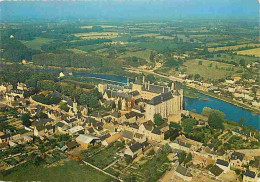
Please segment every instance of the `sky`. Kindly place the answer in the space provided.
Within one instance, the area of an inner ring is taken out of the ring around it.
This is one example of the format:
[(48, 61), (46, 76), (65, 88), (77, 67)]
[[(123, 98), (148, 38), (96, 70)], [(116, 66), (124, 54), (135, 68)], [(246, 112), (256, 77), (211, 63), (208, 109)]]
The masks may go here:
[(75, 0), (74, 1), (64, 0), (38, 0), (34, 2), (26, 0), (20, 1), (18, 0), (15, 2), (11, 0), (7, 1), (0, 0), (0, 20), (29, 19), (108, 19), (163, 19), (196, 17), (208, 19), (209, 18), (259, 18), (259, 4), (258, 0), (83, 0), (79, 1)]

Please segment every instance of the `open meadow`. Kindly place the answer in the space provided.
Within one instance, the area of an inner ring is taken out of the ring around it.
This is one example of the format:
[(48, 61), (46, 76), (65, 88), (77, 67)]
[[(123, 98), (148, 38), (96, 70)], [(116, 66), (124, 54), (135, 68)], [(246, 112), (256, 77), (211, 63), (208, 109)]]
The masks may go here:
[(238, 53), (236, 54), (243, 55), (247, 55), (251, 56), (260, 57), (260, 48), (256, 48), (254, 49), (250, 49), (236, 52)]

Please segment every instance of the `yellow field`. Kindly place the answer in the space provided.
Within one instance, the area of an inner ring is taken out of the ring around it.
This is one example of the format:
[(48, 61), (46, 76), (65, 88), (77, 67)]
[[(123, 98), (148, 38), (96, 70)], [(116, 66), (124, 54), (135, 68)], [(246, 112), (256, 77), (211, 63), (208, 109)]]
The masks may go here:
[(242, 55), (253, 55), (257, 57), (260, 57), (260, 48), (257, 48), (253, 49), (246, 50), (240, 51), (238, 51), (237, 54)]
[(88, 33), (83, 33), (73, 34), (77, 37), (80, 37), (82, 39), (97, 39), (101, 38), (99, 39), (105, 38), (103, 39), (108, 38), (106, 39), (112, 38), (116, 38), (118, 35), (118, 33), (114, 32), (92, 32)]
[(160, 39), (174, 39), (174, 37), (159, 35), (161, 34), (151, 33), (149, 34), (142, 34), (134, 36), (136, 37), (152, 37)]
[(242, 45), (228, 46), (214, 48), (210, 48), (207, 50), (212, 51), (227, 50), (235, 50), (239, 48), (242, 48), (248, 46), (254, 46), (252, 47), (256, 46), (260, 46), (260, 44), (240, 44)]

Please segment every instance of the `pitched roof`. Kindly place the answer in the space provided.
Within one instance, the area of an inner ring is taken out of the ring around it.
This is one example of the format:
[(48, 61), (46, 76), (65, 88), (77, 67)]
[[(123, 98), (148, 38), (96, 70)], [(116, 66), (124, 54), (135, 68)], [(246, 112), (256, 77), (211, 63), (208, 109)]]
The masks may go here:
[(240, 159), (238, 160), (243, 161), (245, 154), (237, 152), (233, 152), (231, 156), (231, 160), (235, 160)]
[(143, 123), (143, 127), (144, 126), (146, 130), (151, 131), (152, 131), (153, 127), (154, 126), (150, 125), (147, 121), (146, 123)]
[(145, 136), (144, 135), (139, 133), (135, 133), (134, 136), (136, 138), (141, 139)]
[(119, 138), (120, 140), (121, 135), (118, 133), (117, 133), (113, 135), (105, 139), (105, 141), (108, 143), (106, 144), (110, 144), (118, 140)]
[(135, 143), (129, 147), (132, 152), (134, 153), (143, 147), (142, 146), (141, 144), (137, 142), (138, 143)]
[(95, 132), (93, 128), (92, 127), (87, 129), (89, 133), (94, 133)]
[(121, 135), (123, 138), (133, 139), (133, 133), (130, 131), (124, 130)]
[(126, 118), (129, 119), (135, 117), (140, 118), (144, 116), (145, 115), (132, 111), (126, 114), (125, 115)]
[(223, 169), (222, 169), (216, 165), (215, 165), (211, 167), (209, 171), (216, 176), (219, 176), (223, 171)]
[(161, 135), (162, 131), (161, 133), (160, 129), (156, 128), (154, 128), (152, 132), (152, 133), (157, 135)]
[(75, 141), (70, 141), (72, 142), (67, 142), (66, 145), (68, 148), (69, 149), (75, 148), (76, 147), (80, 145)]
[(243, 175), (253, 178), (255, 178), (256, 175), (255, 172), (248, 170), (246, 170), (243, 174)]
[(10, 134), (9, 133), (7, 134), (2, 135), (1, 134), (0, 139), (3, 139), (10, 138)]
[(177, 165), (176, 172), (177, 172), (183, 175), (183, 176), (192, 177), (194, 176), (188, 171), (188, 169), (180, 165), (178, 167)]
[(173, 98), (173, 96), (171, 92), (166, 92), (168, 93), (164, 93), (151, 99), (147, 104), (152, 105), (157, 105), (164, 102), (169, 100)]
[(226, 161), (219, 159), (217, 159), (216, 163), (220, 165), (228, 167), (229, 165), (230, 164)]
[(90, 143), (94, 140), (99, 140), (99, 138), (94, 136), (84, 134), (80, 134), (76, 139), (76, 141), (80, 141), (80, 142), (89, 144)]

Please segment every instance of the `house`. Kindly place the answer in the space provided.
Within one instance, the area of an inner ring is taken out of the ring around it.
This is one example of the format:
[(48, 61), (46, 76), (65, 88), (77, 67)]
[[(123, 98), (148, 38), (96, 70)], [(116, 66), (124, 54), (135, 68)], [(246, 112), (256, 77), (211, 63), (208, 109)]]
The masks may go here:
[(244, 154), (237, 152), (233, 152), (231, 155), (230, 164), (231, 162), (231, 167), (238, 168), (238, 169), (242, 169), (243, 160), (245, 155), (246, 154)]
[(79, 144), (75, 141), (70, 141), (72, 142), (67, 142), (66, 145), (68, 150), (71, 150), (79, 146)]
[(66, 124), (62, 122), (59, 122), (55, 124), (55, 132), (59, 131), (59, 132), (63, 133), (67, 133), (66, 132), (69, 128), (70, 127)]
[(10, 134), (8, 133), (9, 134), (4, 134), (0, 136), (0, 143), (8, 143), (10, 139)]
[(189, 171), (188, 169), (180, 165), (178, 165), (174, 173), (175, 175), (181, 178), (185, 181), (191, 181), (193, 176)]
[(142, 134), (146, 134), (144, 135), (149, 136), (152, 131), (154, 126), (153, 125), (151, 122), (144, 122), (146, 123), (142, 123), (139, 128), (138, 132)]
[(148, 138), (148, 139), (153, 141), (160, 142), (164, 139), (164, 134), (160, 129), (156, 128), (154, 128), (150, 134)]
[(84, 132), (84, 128), (81, 126), (75, 126), (75, 127), (68, 129), (68, 133), (71, 135), (76, 135), (85, 133)]
[(134, 135), (134, 140), (137, 142), (142, 143), (146, 141), (146, 136), (144, 134), (136, 133)]
[(33, 138), (31, 136), (25, 135), (24, 136), (24, 140), (25, 142), (29, 142), (33, 141)]
[(86, 148), (90, 145), (94, 145), (100, 142), (100, 139), (97, 137), (89, 135), (84, 134), (80, 134), (76, 139), (77, 143), (79, 143), (82, 148)]
[(224, 172), (226, 172), (230, 170), (230, 166), (229, 162), (219, 159), (217, 159), (216, 164), (217, 166), (224, 170)]
[(217, 177), (221, 174), (222, 174), (224, 170), (219, 167), (216, 165), (212, 166), (209, 170), (210, 174), (211, 173), (216, 177)]
[(256, 176), (257, 177), (255, 172), (249, 170), (245, 170), (247, 171), (243, 172), (243, 182), (257, 182)]
[(120, 133), (117, 133), (107, 138), (103, 141), (102, 140), (102, 145), (107, 146), (119, 140), (121, 137)]
[(146, 115), (136, 112), (132, 111), (124, 115), (123, 119), (128, 122), (131, 123), (138, 121), (140, 118), (144, 118), (145, 116)]
[(127, 146), (127, 147), (124, 153), (126, 155), (124, 156), (129, 156), (133, 158), (134, 158), (141, 154), (142, 152), (142, 145), (139, 143), (137, 142), (131, 145), (132, 146)]

